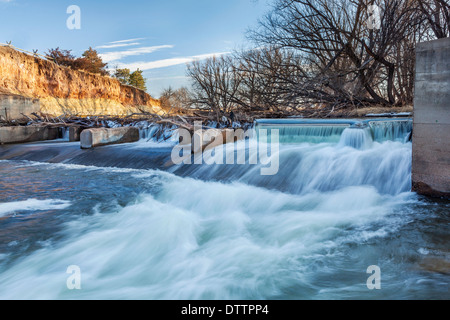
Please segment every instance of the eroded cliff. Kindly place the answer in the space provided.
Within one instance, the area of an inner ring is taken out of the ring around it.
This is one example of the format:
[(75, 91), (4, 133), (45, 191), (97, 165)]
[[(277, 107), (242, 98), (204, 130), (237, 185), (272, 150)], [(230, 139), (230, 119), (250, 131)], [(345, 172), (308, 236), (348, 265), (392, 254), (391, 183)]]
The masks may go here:
[[(59, 66), (55, 63), (20, 52), (8, 47), (0, 47), (0, 102), (1, 106), (0, 115), (4, 117), (15, 118), (21, 113), (33, 110), (37, 108), (43, 113), (55, 116), (66, 115), (77, 115), (81, 116), (102, 115), (120, 116), (144, 112), (163, 114), (159, 100), (153, 98), (145, 92), (134, 87), (121, 84), (117, 79), (74, 70)], [(32, 101), (33, 103), (27, 102), (24, 107), (23, 101)], [(16, 101), (22, 101), (18, 105)]]

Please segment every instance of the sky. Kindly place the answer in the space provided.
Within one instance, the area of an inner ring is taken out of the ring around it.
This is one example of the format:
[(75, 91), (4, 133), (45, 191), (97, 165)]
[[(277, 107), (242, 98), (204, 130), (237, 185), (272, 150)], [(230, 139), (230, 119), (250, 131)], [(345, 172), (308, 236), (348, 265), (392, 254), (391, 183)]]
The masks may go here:
[[(159, 97), (162, 91), (170, 86), (175, 89), (181, 86), (189, 86), (190, 82), (186, 75), (186, 64), (194, 59), (203, 59), (228, 53), (235, 49), (253, 46), (246, 37), (246, 32), (251, 28), (257, 26), (258, 19), (262, 18), (270, 9), (270, 0), (149, 0), (145, 1), (129, 0), (125, 1), (121, 0), (0, 0), (0, 43), (11, 41), (14, 46), (30, 51), (37, 49), (42, 54), (50, 48), (70, 49), (74, 55), (79, 56), (90, 47), (96, 49), (110, 68), (130, 68), (132, 72), (138, 68), (144, 71), (144, 76), (147, 80), (148, 92), (155, 97)], [(67, 20), (72, 23), (73, 11), (66, 11), (71, 4), (80, 8), (80, 29), (68, 29)]]

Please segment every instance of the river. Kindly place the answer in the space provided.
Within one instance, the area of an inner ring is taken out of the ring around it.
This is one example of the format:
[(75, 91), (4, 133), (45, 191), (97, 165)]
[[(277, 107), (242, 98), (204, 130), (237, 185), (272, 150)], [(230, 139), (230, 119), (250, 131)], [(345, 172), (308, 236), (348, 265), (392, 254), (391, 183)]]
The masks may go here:
[[(330, 124), (315, 128), (268, 121), (260, 124), (280, 132), (279, 170), (275, 176), (260, 175), (262, 164), (206, 165), (171, 165), (169, 159), (173, 143), (142, 140), (138, 143), (103, 147), (86, 151), (79, 150), (79, 144), (60, 141), (0, 147), (0, 299), (339, 299), (449, 299), (449, 201), (428, 199), (411, 192), (411, 161), (412, 145), (408, 138), (410, 124), (403, 122), (374, 123), (362, 130)], [(381, 270), (381, 290), (369, 290), (367, 268), (374, 265)], [(78, 266), (81, 277), (81, 290), (68, 290), (68, 266)], [(248, 154), (259, 144), (256, 133), (248, 142), (236, 142), (236, 149)]]

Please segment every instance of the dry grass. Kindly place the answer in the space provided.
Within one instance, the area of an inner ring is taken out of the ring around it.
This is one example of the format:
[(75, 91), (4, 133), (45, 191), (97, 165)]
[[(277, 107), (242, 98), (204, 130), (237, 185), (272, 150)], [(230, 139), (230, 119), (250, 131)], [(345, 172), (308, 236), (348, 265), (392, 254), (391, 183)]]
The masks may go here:
[(374, 106), (372, 107), (361, 108), (350, 110), (346, 110), (344, 111), (346, 116), (349, 117), (364, 117), (368, 114), (394, 113), (413, 112), (413, 106), (393, 107)]

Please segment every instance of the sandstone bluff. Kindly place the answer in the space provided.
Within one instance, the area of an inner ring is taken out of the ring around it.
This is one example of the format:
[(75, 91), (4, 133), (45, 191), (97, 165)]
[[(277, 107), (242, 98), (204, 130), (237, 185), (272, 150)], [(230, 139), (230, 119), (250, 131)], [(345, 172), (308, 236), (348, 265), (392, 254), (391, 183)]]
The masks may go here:
[(52, 62), (20, 52), (8, 47), (0, 47), (0, 117), (9, 120), (23, 117), (22, 113), (28, 115), (34, 112), (39, 112), (54, 116), (68, 115), (87, 116), (105, 115), (114, 116), (122, 116), (145, 112), (160, 114), (164, 114), (159, 100), (153, 98), (145, 92), (132, 86), (124, 85), (114, 78), (97, 75), (60, 66)]

